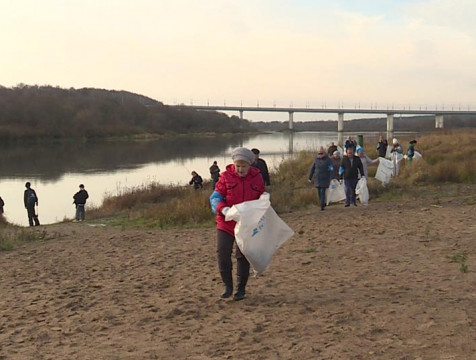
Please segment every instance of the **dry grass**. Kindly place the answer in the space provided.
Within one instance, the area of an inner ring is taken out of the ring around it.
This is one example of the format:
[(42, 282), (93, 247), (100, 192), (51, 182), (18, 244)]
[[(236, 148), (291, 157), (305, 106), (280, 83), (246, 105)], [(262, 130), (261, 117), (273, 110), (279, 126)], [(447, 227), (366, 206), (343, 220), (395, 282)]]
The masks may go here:
[(206, 182), (203, 190), (195, 190), (187, 186), (164, 186), (157, 183), (123, 190), (119, 195), (107, 197), (101, 207), (88, 210), (88, 218), (95, 219), (113, 218), (112, 223), (119, 225), (125, 225), (129, 227), (137, 227), (156, 228), (198, 226), (212, 221), (211, 213), (208, 198), (211, 192), (211, 184)]
[(426, 135), (420, 138), (417, 145), (416, 150), (422, 153), (423, 158), (417, 162), (409, 163), (405, 164), (399, 180), (409, 184), (419, 184), (424, 183), (435, 184), (448, 182), (468, 184), (476, 182), (476, 159), (473, 155), (476, 141), (476, 130), (472, 129), (437, 132)]
[[(88, 218), (102, 218), (113, 217), (115, 224), (131, 227), (158, 227), (162, 228), (177, 227), (207, 226), (213, 223), (215, 217), (210, 210), (208, 198), (212, 191), (209, 181), (203, 189), (196, 191), (187, 186), (163, 186), (157, 183), (125, 190), (121, 194), (107, 198), (100, 208), (88, 211)], [(369, 192), (372, 199), (383, 197), (387, 199), (406, 196), (410, 197), (417, 196), (422, 190), (422, 186), (446, 183), (474, 183), (476, 179), (476, 158), (471, 156), (476, 140), (476, 130), (466, 129), (459, 131), (437, 132), (421, 136), (415, 149), (423, 154), (423, 158), (410, 164), (403, 164), (400, 176), (392, 180), (390, 184), (384, 187), (380, 182), (372, 178), (375, 174), (376, 166), (369, 166)], [(317, 194), (314, 186), (307, 182), (307, 176), (316, 152), (301, 151), (292, 158), (284, 161), (271, 174), (272, 185), (271, 198), (274, 209), (279, 213), (287, 212), (317, 204)], [(371, 157), (376, 157), (376, 151), (369, 146), (366, 150)], [(411, 139), (401, 138), (400, 141), (405, 147)]]

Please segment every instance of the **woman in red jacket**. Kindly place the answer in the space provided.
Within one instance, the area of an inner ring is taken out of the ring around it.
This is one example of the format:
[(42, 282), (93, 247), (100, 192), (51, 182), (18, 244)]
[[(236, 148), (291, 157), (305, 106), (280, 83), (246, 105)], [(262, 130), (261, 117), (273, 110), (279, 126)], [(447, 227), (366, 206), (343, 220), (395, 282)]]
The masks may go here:
[[(233, 164), (228, 165), (225, 172), (222, 173), (215, 187), (215, 191), (212, 195), (211, 200), (214, 195), (221, 200), (216, 204), (217, 242), (218, 265), (225, 288), (221, 295), (222, 298), (227, 298), (231, 296), (233, 292), (232, 265), (231, 255), (235, 240), (234, 231), (236, 221), (225, 221), (225, 215), (231, 206), (247, 201), (258, 199), (265, 190), (263, 179), (259, 169), (251, 166), (255, 158), (254, 154), (247, 148), (240, 147), (233, 150), (232, 155)], [(237, 246), (235, 246), (235, 254), (237, 261), (237, 290), (233, 296), (234, 300), (242, 300), (245, 296), (245, 288), (249, 275), (250, 265)]]

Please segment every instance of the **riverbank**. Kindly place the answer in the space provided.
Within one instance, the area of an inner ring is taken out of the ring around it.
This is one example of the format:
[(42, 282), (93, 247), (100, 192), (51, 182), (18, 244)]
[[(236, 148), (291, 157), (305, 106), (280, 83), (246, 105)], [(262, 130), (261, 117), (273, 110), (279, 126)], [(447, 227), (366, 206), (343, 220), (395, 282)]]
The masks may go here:
[(414, 198), (375, 199), (367, 206), (346, 208), (341, 204), (329, 206), (323, 213), (316, 207), (284, 214), (282, 218), (294, 229), (295, 235), (277, 251), (270, 265), (262, 276), (250, 279), (246, 299), (240, 302), (220, 299), (221, 286), (215, 258), (215, 231), (213, 227), (181, 230), (129, 230), (89, 223), (62, 223), (33, 229), (43, 240), (26, 244), (12, 251), (0, 253), (0, 305), (0, 359), (88, 359), (220, 359), (245, 357), (252, 359), (470, 359), (476, 352), (474, 323), (476, 319), (476, 245), (474, 241), (476, 213), (476, 186), (470, 185), (442, 185), (438, 192), (420, 190), (421, 196)]

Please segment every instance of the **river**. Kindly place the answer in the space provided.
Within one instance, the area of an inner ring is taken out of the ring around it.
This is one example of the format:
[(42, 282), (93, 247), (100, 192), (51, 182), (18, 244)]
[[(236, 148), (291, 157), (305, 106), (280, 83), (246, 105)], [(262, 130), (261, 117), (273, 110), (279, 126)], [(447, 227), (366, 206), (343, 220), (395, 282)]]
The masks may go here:
[[(151, 141), (79, 143), (69, 143), (42, 145), (4, 145), (0, 147), (0, 195), (5, 203), (5, 216), (9, 222), (22, 226), (28, 226), (27, 214), (23, 204), (23, 195), (26, 180), (31, 182), (31, 186), (37, 193), (39, 200), (38, 213), (41, 224), (50, 224), (73, 218), (75, 213), (72, 197), (82, 182), (90, 195), (87, 206), (100, 206), (105, 196), (119, 194), (131, 188), (145, 186), (152, 183), (187, 185), (191, 177), (191, 171), (196, 171), (205, 179), (209, 178), (209, 168), (215, 159), (222, 172), (231, 161), (230, 154), (232, 149), (238, 146), (260, 149), (262, 158), (266, 161), (271, 170), (277, 167), (282, 160), (301, 150), (317, 150), (320, 145), (326, 146), (333, 141), (337, 142), (337, 132), (300, 132), (296, 133), (272, 133), (253, 135), (238, 135), (227, 137), (188, 137), (182, 136)], [(375, 147), (379, 133), (364, 133), (364, 145)], [(346, 133), (345, 136), (356, 136), (358, 134)]]

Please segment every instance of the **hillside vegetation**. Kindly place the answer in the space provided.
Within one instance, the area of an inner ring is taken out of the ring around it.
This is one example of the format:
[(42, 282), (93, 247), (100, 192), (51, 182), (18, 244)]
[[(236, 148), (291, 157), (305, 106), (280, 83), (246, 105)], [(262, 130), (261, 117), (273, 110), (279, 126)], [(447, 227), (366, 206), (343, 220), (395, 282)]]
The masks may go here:
[(197, 111), (180, 106), (169, 106), (147, 97), (128, 92), (86, 88), (80, 89), (64, 89), (56, 87), (19, 85), (13, 88), (0, 87), (0, 141), (36, 140), (42, 139), (126, 137), (172, 134), (249, 132), (253, 130), (247, 121), (235, 116), (230, 117), (222, 113), (210, 111)]

